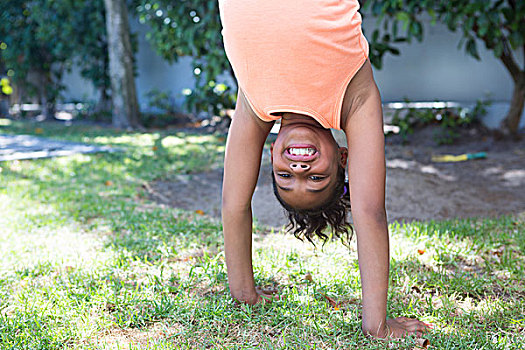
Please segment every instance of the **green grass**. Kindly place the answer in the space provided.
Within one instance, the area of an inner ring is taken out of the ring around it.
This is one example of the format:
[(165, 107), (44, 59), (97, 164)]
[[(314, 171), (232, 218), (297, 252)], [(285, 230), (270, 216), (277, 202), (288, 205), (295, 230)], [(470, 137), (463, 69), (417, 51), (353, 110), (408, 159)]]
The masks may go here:
[[(150, 201), (142, 185), (156, 179), (173, 179), (178, 174), (204, 171), (221, 166), (224, 141), (223, 137), (180, 133), (124, 133), (102, 128), (2, 122), (0, 133), (27, 133), (119, 147), (123, 152), (73, 156), (60, 158), (0, 163), (0, 349), (179, 349), (183, 348), (274, 349), (357, 349), (385, 349), (385, 343), (365, 338), (360, 331), (360, 286), (355, 247), (349, 250), (334, 242), (317, 249), (292, 237), (256, 227), (254, 237), (254, 272), (258, 285), (277, 287), (282, 299), (269, 305), (252, 307), (235, 304), (229, 297), (222, 245), (220, 222), (196, 213), (167, 208)], [(416, 317), (436, 325), (428, 337), (434, 349), (522, 349), (525, 341), (525, 220), (521, 217), (504, 217), (489, 219), (401, 224), (390, 225), (392, 244), (391, 286), (389, 297), (389, 315)], [(408, 339), (393, 347), (413, 349), (412, 340)], [(330, 305), (326, 297), (336, 300), (337, 308)]]

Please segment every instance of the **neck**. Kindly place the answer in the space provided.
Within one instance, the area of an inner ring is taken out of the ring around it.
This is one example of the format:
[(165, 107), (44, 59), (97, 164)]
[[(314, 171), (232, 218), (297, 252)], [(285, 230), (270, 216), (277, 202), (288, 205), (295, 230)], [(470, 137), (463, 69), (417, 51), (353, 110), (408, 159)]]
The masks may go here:
[(323, 127), (314, 119), (308, 116), (300, 114), (290, 113), (284, 113), (281, 119), (281, 126), (286, 126), (294, 124), (306, 124), (321, 128)]

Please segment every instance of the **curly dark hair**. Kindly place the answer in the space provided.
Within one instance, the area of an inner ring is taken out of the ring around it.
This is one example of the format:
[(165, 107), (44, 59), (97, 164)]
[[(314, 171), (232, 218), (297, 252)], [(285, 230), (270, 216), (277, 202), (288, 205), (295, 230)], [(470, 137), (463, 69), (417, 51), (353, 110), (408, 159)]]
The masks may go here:
[(348, 183), (345, 183), (345, 169), (340, 165), (337, 172), (337, 181), (334, 187), (333, 193), (328, 201), (314, 208), (308, 209), (298, 209), (294, 208), (285, 202), (278, 193), (274, 173), (272, 168), (272, 180), (274, 192), (276, 197), (286, 211), (290, 222), (286, 227), (287, 231), (293, 233), (295, 237), (301, 240), (305, 238), (310, 242), (315, 245), (312, 239), (316, 236), (323, 241), (323, 245), (331, 238), (323, 232), (329, 226), (331, 227), (332, 235), (342, 240), (344, 244), (348, 244), (352, 237), (353, 229), (347, 218), (347, 213), (351, 210), (350, 201), (350, 196), (348, 187)]

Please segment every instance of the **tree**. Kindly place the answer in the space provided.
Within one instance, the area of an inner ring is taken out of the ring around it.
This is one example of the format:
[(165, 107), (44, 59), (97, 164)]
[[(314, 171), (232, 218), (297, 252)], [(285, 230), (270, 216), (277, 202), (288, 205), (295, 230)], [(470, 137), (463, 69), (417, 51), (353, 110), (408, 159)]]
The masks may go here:
[(139, 111), (136, 92), (133, 69), (133, 55), (131, 43), (127, 8), (124, 0), (105, 0), (107, 37), (108, 37), (109, 69), (112, 89), (113, 121), (114, 126), (120, 128), (136, 128), (140, 126), (139, 121)]
[(99, 107), (103, 110), (109, 97), (110, 86), (108, 72), (108, 62), (104, 4), (102, 0), (12, 0), (0, 2), (0, 41), (5, 48), (0, 51), (0, 58), (4, 59), (6, 68), (15, 74), (12, 78), (15, 84), (23, 89), (24, 99), (36, 95), (44, 108), (44, 113), (48, 118), (54, 115), (54, 104), (64, 87), (61, 83), (63, 73), (71, 68), (74, 62), (80, 67), (82, 76), (92, 81), (96, 89), (100, 91)]
[[(50, 1), (36, 1), (13, 0), (0, 2), (0, 36), (2, 43), (5, 47), (1, 52), (1, 57), (7, 69), (14, 72), (12, 79), (17, 86), (23, 86), (26, 93), (31, 96), (37, 96), (43, 108), (43, 114), (47, 117), (53, 117), (55, 102), (62, 88), (60, 82), (63, 74), (70, 63), (69, 56), (71, 49), (67, 40), (60, 40), (61, 30), (51, 24), (59, 25), (65, 21), (65, 13), (54, 7), (52, 13), (45, 13), (53, 7)], [(52, 22), (46, 21), (49, 19), (47, 15), (53, 16)]]
[(75, 59), (75, 63), (80, 69), (81, 76), (91, 81), (96, 90), (100, 93), (95, 110), (99, 112), (110, 110), (111, 104), (111, 84), (109, 76), (109, 62), (106, 29), (104, 0), (62, 0), (70, 3), (70, 17), (69, 21), (70, 27), (74, 29), (70, 34), (70, 40), (75, 41), (75, 47), (74, 51)]
[[(461, 31), (462, 39), (460, 43), (469, 55), (479, 60), (478, 43), (482, 42), (503, 64), (509, 73), (514, 83), (514, 88), (509, 112), (502, 122), (500, 129), (506, 134), (517, 135), (520, 119), (523, 112), (525, 99), (525, 60), (521, 67), (514, 55), (513, 50), (522, 49), (525, 57), (525, 2), (517, 0), (499, 0), (495, 1), (479, 0), (365, 0), (361, 2), (365, 10), (370, 10), (373, 15), (379, 17), (381, 24), (374, 32), (372, 37), (375, 44), (379, 41), (393, 53), (398, 54), (397, 50), (392, 45), (399, 42), (410, 41), (414, 38), (421, 42), (424, 36), (422, 21), (423, 16), (430, 16), (433, 24), (439, 21), (447, 25), (448, 29), (452, 31)], [(384, 53), (389, 50), (374, 51), (379, 64)]]
[(182, 1), (160, 0), (153, 2), (146, 0), (135, 0), (135, 6), (140, 22), (148, 24), (150, 28), (147, 38), (163, 58), (170, 62), (176, 62), (180, 56), (191, 56), (196, 85), (194, 89), (186, 89), (186, 108), (190, 111), (195, 112), (204, 111), (218, 115), (222, 110), (233, 108), (235, 104), (236, 83), (232, 69), (226, 57), (223, 45), (218, 4), (217, 0), (198, 1), (180, 0)]

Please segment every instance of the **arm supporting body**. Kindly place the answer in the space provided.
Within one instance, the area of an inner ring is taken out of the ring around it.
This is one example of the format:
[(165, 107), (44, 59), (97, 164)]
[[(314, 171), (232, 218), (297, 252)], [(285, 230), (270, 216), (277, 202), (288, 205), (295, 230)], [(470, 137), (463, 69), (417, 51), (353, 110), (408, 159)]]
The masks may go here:
[(385, 158), (382, 110), (379, 92), (373, 78), (370, 62), (366, 62), (353, 79), (348, 88), (343, 106), (343, 128), (347, 137), (349, 156), (349, 172), (352, 213), (356, 230), (358, 253), (362, 287), (363, 319), (362, 327), (365, 333), (380, 336), (386, 336), (386, 316), (389, 268), (389, 241), (385, 207)]
[(256, 303), (259, 298), (255, 288), (252, 265), (252, 219), (251, 200), (257, 181), (264, 143), (272, 125), (261, 120), (254, 114), (242, 92), (240, 90), (234, 115), (228, 136), (225, 155), (222, 201), (222, 214), (225, 248), (225, 252), (230, 292), (235, 299), (252, 304)]

